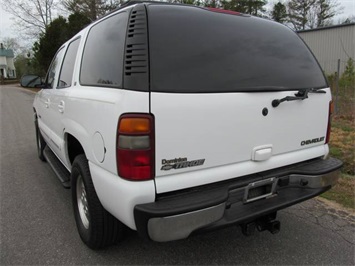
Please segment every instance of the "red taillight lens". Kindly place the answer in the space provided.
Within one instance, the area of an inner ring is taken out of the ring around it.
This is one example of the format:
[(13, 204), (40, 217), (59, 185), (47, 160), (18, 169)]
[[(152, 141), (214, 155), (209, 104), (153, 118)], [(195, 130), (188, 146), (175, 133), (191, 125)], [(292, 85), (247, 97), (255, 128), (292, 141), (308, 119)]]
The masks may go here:
[(136, 181), (147, 180), (154, 178), (154, 167), (155, 163), (154, 150), (154, 117), (149, 114), (125, 114), (120, 117), (117, 132), (117, 150), (116, 155), (118, 175), (123, 178)]
[(331, 100), (329, 103), (328, 119), (328, 123), (326, 137), (325, 144), (328, 144), (330, 139), (331, 127), (331, 116), (333, 112), (333, 103)]
[(118, 172), (120, 176), (126, 179), (133, 180), (146, 180), (152, 178), (151, 173), (151, 160), (150, 151), (138, 151), (126, 150), (118, 149), (117, 153), (118, 159)]

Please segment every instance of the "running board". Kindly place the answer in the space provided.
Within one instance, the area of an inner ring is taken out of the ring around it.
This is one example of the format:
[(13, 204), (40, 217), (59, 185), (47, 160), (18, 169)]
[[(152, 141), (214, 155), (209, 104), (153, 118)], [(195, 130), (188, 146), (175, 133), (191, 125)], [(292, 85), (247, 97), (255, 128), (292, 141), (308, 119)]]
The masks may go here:
[(44, 150), (44, 156), (46, 160), (49, 164), (54, 172), (61, 182), (64, 187), (65, 188), (69, 189), (70, 187), (70, 173), (63, 165), (53, 152), (46, 146)]

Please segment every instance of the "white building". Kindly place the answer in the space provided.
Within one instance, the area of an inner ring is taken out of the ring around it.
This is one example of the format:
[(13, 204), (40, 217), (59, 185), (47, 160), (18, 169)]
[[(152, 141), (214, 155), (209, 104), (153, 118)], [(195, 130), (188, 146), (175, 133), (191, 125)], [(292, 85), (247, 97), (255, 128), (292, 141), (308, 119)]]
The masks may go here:
[(325, 73), (330, 74), (337, 72), (338, 65), (338, 61), (340, 58), (340, 75), (344, 72), (346, 64), (349, 58), (355, 59), (355, 23), (348, 24), (344, 24), (314, 29), (297, 31), (299, 35), (310, 48), (316, 57)]
[(16, 70), (14, 64), (14, 54), (12, 49), (5, 49), (2, 43), (0, 45), (0, 76), (1, 78), (10, 79), (16, 78)]

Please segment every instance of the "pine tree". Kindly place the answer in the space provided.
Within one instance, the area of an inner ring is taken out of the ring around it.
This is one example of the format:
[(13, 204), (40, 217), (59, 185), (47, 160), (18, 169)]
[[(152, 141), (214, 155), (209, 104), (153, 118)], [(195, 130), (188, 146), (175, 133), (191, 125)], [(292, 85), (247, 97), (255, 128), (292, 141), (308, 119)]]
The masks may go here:
[(293, 26), (296, 30), (302, 30), (306, 29), (306, 27), (309, 21), (309, 17), (311, 10), (311, 9), (316, 2), (318, 0), (290, 0), (287, 5), (288, 11), (289, 21)]
[(346, 64), (345, 70), (342, 75), (340, 81), (340, 86), (345, 87), (349, 87), (353, 88), (354, 91), (355, 87), (355, 71), (354, 60), (351, 58), (350, 57), (347, 61), (347, 66)]
[(72, 13), (79, 13), (83, 14), (92, 21), (93, 21), (102, 16), (109, 11), (110, 11), (116, 8), (120, 4), (124, 2), (123, 0), (66, 0), (62, 2), (64, 3), (63, 4), (68, 11)]
[(287, 12), (286, 7), (283, 3), (279, 2), (275, 4), (274, 4), (273, 8), (271, 12), (271, 18), (275, 21), (281, 23), (285, 23), (287, 20)]
[(35, 42), (33, 48), (34, 54), (34, 58), (40, 69), (40, 72), (45, 73), (49, 66), (53, 57), (62, 44), (68, 40), (67, 35), (67, 23), (65, 17), (60, 16), (53, 20), (47, 27), (45, 33), (42, 33), (40, 37), (38, 42)]
[(68, 21), (64, 18), (60, 16), (52, 21), (47, 27), (45, 33), (42, 33), (38, 41), (34, 43), (33, 47), (34, 57), (31, 63), (36, 68), (36, 72), (41, 76), (45, 74), (56, 52), (60, 47), (64, 43), (72, 37), (88, 24), (91, 22), (87, 17), (82, 14), (78, 13), (74, 13), (69, 16)]
[(225, 9), (239, 12), (256, 16), (263, 16), (265, 12), (266, 11), (265, 6), (268, 2), (265, 0), (232, 0), (230, 1), (221, 1), (222, 3), (222, 7)]
[(317, 27), (321, 27), (326, 26), (330, 24), (329, 20), (335, 16), (338, 12), (339, 11), (338, 6), (339, 6), (337, 2), (330, 0), (318, 0), (317, 3)]
[(290, 0), (287, 4), (288, 13), (289, 21), (293, 26), (297, 30), (303, 30), (309, 28), (314, 28), (326, 26), (331, 25), (332, 21), (331, 20), (335, 15), (341, 13), (341, 9), (338, 4), (337, 0)]
[(203, 5), (207, 7), (218, 8), (222, 5), (221, 4), (219, 0), (205, 0)]
[(90, 20), (88, 17), (81, 13), (73, 13), (68, 17), (67, 34), (68, 39), (69, 39), (79, 32), (81, 30), (86, 26), (90, 24), (91, 21)]

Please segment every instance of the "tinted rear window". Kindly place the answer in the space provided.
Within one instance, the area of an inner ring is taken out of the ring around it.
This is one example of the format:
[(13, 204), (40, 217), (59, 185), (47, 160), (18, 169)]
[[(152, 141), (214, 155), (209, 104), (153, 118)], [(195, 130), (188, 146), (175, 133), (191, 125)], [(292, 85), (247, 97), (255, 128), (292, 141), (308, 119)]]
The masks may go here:
[(127, 24), (128, 20), (128, 15), (126, 12), (122, 12), (108, 18), (100, 22), (92, 27), (89, 33), (84, 50), (80, 75), (80, 81), (82, 85), (86, 85), (110, 87), (122, 87), (123, 60), (124, 48)]
[(327, 86), (324, 76), (314, 57), (300, 38), (288, 28), (277, 23), (259, 18), (218, 13), (199, 8), (180, 6), (150, 5), (148, 9), (150, 52), (151, 90), (159, 92), (223, 92), (246, 91), (285, 90), (323, 87)]

